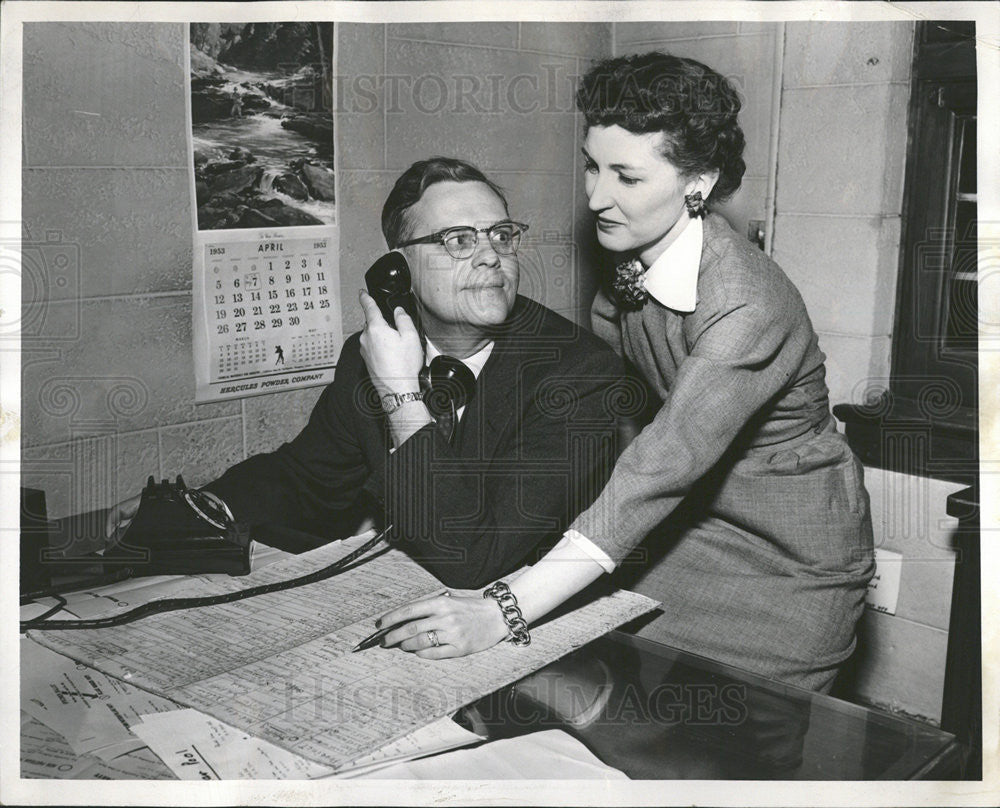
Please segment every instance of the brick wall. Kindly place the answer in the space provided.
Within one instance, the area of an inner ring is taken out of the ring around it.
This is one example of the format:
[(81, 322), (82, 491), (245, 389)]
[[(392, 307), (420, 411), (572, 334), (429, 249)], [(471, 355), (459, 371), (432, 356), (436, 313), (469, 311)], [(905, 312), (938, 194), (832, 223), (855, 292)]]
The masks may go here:
[[(45, 489), (53, 517), (104, 506), (136, 492), (149, 474), (161, 477), (184, 473), (188, 484), (202, 484), (247, 455), (274, 448), (302, 428), (320, 388), (272, 394), (215, 404), (194, 404), (191, 321), (191, 219), (185, 134), (184, 61), (185, 25), (96, 23), (33, 23), (25, 25), (23, 231), (26, 242), (59, 244), (70, 257), (70, 284), (56, 285), (54, 268), (24, 269), (25, 319), (41, 323), (38, 337), (23, 344), (22, 481)], [(521, 291), (571, 318), (583, 321), (595, 287), (592, 268), (585, 259), (593, 240), (575, 158), (579, 134), (572, 94), (573, 79), (593, 59), (610, 55), (610, 26), (504, 22), (489, 24), (339, 25), (337, 45), (341, 96), (337, 103), (341, 287), (345, 335), (363, 323), (355, 300), (366, 268), (385, 248), (378, 224), (382, 203), (395, 178), (414, 160), (439, 153), (476, 161), (508, 191), (512, 215), (531, 224), (530, 238), (522, 249)]]

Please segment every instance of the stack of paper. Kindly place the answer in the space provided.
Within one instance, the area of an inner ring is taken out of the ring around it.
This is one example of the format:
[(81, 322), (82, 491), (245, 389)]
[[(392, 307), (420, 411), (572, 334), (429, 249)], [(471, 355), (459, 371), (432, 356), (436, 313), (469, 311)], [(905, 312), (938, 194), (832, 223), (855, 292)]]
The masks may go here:
[(22, 712), (22, 723), (20, 737), (21, 777), (27, 779), (101, 779), (156, 780), (173, 779), (172, 773), (148, 748), (142, 748), (106, 761), (91, 755), (78, 755), (59, 733)]
[[(169, 777), (151, 751), (180, 779), (307, 779), (333, 774), (333, 770), (229, 726), (199, 711), (188, 709), (122, 681), (107, 676), (25, 639), (21, 643), (22, 679), (22, 776), (31, 778)], [(398, 762), (479, 742), (483, 739), (444, 718), (358, 760), (350, 769), (354, 774), (373, 771)]]
[[(314, 762), (241, 731), (195, 710), (181, 710), (148, 716), (131, 728), (170, 768), (180, 780), (270, 779), (312, 779), (335, 774), (332, 768)], [(481, 738), (445, 717), (357, 761), (350, 769), (353, 775), (375, 772), (393, 764), (479, 742)]]
[(21, 710), (60, 735), (77, 756), (92, 755), (107, 761), (145, 746), (128, 728), (143, 715), (178, 710), (179, 704), (79, 664), (64, 656), (46, 649), (26, 639), (20, 642), (21, 666)]
[(553, 729), (484, 744), (472, 749), (455, 751), (391, 766), (362, 776), (369, 779), (448, 780), (580, 780), (587, 779), (610, 780), (629, 780), (624, 773), (603, 763), (579, 741), (562, 730)]
[[(204, 712), (251, 735), (339, 771), (379, 749), (540, 668), (623, 623), (655, 607), (655, 601), (633, 593), (615, 592), (533, 628), (531, 646), (520, 648), (504, 643), (482, 652), (458, 659), (425, 660), (399, 650), (376, 648), (352, 655), (351, 648), (372, 630), (374, 618), (392, 608), (441, 590), (439, 582), (405, 555), (392, 550), (335, 577), (302, 587), (217, 606), (163, 614), (111, 629), (30, 633), (38, 642), (110, 674)], [(347, 551), (338, 545), (328, 545), (234, 580), (191, 583), (185, 594), (212, 594), (300, 576), (326, 566)]]

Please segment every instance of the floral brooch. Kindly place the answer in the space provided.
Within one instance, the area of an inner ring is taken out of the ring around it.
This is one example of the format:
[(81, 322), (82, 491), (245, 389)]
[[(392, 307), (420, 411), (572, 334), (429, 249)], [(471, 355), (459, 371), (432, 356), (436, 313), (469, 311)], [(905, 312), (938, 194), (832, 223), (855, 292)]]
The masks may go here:
[(645, 270), (637, 257), (622, 262), (616, 266), (614, 279), (612, 285), (613, 292), (618, 303), (627, 308), (639, 309), (645, 304), (649, 296), (644, 284), (644, 276)]

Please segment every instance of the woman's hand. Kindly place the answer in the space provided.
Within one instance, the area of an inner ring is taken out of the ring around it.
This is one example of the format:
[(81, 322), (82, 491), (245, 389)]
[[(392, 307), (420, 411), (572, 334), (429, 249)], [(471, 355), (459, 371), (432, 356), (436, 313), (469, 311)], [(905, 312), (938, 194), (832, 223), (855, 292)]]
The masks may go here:
[(437, 659), (463, 656), (492, 647), (508, 636), (507, 626), (495, 601), (478, 596), (459, 596), (446, 594), (411, 603), (384, 614), (377, 623), (378, 627), (406, 623), (384, 636), (383, 647), (395, 645), (422, 658)]
[(424, 365), (424, 351), (419, 334), (412, 320), (401, 307), (397, 307), (394, 313), (396, 328), (389, 325), (383, 317), (374, 299), (361, 289), (359, 298), (365, 314), (366, 326), (360, 337), (361, 353), (379, 397), (391, 393), (419, 392), (418, 376)]

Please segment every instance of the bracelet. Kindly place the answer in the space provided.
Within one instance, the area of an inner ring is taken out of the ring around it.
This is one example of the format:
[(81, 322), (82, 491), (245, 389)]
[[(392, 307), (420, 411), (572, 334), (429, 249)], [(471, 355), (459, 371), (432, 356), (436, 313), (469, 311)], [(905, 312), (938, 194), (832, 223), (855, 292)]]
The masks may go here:
[(493, 598), (497, 601), (508, 630), (507, 640), (520, 647), (529, 645), (531, 640), (527, 624), (517, 603), (516, 598), (504, 581), (498, 581), (483, 591), (483, 599)]
[(412, 401), (422, 401), (424, 398), (424, 392), (416, 391), (418, 392), (392, 393), (385, 394), (381, 398), (381, 403), (383, 410), (386, 414), (391, 414), (401, 407), (404, 403)]

